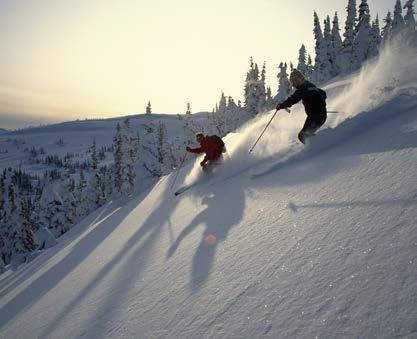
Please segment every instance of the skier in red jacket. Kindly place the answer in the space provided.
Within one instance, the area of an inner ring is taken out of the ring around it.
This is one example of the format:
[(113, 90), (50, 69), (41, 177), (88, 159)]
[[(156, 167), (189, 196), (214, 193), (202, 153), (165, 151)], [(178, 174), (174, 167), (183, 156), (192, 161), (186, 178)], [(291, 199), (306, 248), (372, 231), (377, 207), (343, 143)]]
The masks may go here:
[(214, 161), (219, 159), (223, 151), (223, 147), (216, 142), (213, 137), (206, 136), (202, 133), (196, 133), (196, 140), (201, 146), (197, 148), (192, 148), (188, 147), (185, 149), (189, 152), (198, 154), (200, 153), (204, 153), (206, 154), (203, 160), (200, 164), (203, 168), (208, 161)]

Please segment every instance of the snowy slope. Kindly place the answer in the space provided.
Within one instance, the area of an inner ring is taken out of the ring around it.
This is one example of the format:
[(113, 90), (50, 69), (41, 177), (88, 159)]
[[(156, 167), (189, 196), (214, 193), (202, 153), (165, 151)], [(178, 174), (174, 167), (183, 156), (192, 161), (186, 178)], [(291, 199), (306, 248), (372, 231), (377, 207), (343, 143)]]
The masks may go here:
[[(417, 234), (415, 230), (417, 195), (417, 81), (415, 60), (404, 51), (394, 49), (361, 73), (328, 85), (329, 107), (345, 112), (331, 117), (326, 126), (306, 148), (293, 141), (303, 118), (300, 108), (279, 115), (253, 155), (246, 153), (269, 116), (261, 117), (227, 138), (229, 156), (224, 163), (215, 168), (216, 174), (212, 176), (200, 174), (197, 161), (181, 170), (176, 186), (198, 182), (193, 188), (178, 197), (172, 195), (173, 175), (163, 178), (152, 190), (130, 200), (112, 202), (88, 217), (60, 239), (60, 243), (15, 272), (7, 272), (0, 277), (0, 337), (9, 338), (212, 338), (324, 338), (339, 337), (370, 338), (417, 337), (417, 319), (415, 308), (417, 301)], [(250, 174), (256, 167), (278, 159), (282, 161), (271, 173), (252, 180)], [(390, 64), (394, 60), (408, 67), (393, 69)]]
[[(31, 162), (29, 150), (33, 147), (37, 149), (43, 148), (45, 153), (41, 158), (51, 155), (58, 155), (61, 157), (68, 153), (73, 153), (76, 157), (72, 160), (77, 160), (83, 162), (89, 155), (87, 154), (95, 138), (98, 149), (103, 146), (111, 147), (115, 133), (115, 129), (118, 122), (122, 127), (124, 119), (129, 118), (133, 132), (139, 131), (141, 138), (146, 137), (146, 131), (149, 125), (157, 126), (159, 122), (163, 122), (167, 128), (167, 133), (169, 137), (176, 136), (183, 128), (183, 121), (179, 120), (177, 115), (171, 114), (152, 114), (150, 115), (142, 114), (116, 118), (97, 120), (80, 120), (24, 129), (5, 133), (1, 133), (0, 142), (0, 170), (9, 167), (20, 167), (24, 170), (36, 174), (43, 174), (44, 169), (52, 169), (44, 165)], [(207, 113), (197, 113), (192, 116), (196, 121), (200, 121), (206, 120)], [(149, 155), (145, 152), (141, 152), (141, 157), (145, 158)], [(110, 159), (106, 161), (102, 161), (101, 165), (108, 163)], [(63, 144), (57, 143), (62, 138)]]

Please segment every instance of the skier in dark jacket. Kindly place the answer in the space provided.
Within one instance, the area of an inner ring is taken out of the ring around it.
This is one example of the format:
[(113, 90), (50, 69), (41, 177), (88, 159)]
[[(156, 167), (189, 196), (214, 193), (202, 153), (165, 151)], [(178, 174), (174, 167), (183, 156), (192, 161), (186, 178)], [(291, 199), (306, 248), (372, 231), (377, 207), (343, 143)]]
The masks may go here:
[(196, 133), (196, 139), (200, 146), (201, 147), (195, 148), (186, 147), (186, 151), (193, 153), (204, 153), (206, 154), (203, 160), (200, 164), (203, 168), (208, 161), (214, 161), (219, 159), (223, 151), (223, 147), (221, 147), (211, 136), (206, 136), (202, 133)]
[(304, 144), (305, 144), (307, 138), (311, 137), (325, 122), (327, 118), (326, 101), (326, 92), (318, 88), (312, 83), (306, 80), (303, 74), (295, 68), (291, 73), (290, 80), (292, 86), (296, 88), (295, 92), (283, 102), (278, 104), (276, 107), (277, 110), (290, 107), (302, 100), (307, 116), (307, 118), (302, 129), (298, 135), (299, 140)]

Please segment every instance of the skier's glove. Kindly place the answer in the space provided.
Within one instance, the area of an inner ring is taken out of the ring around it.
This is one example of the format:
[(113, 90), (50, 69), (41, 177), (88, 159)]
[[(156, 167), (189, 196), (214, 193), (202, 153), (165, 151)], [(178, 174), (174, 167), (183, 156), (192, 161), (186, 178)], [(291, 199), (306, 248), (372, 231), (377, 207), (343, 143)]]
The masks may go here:
[(200, 166), (203, 167), (205, 166), (205, 162), (203, 160), (201, 163), (200, 161)]
[(277, 103), (276, 108), (277, 111), (281, 109), (280, 104), (278, 104)]
[(186, 149), (186, 151), (190, 152), (191, 148), (187, 146)]

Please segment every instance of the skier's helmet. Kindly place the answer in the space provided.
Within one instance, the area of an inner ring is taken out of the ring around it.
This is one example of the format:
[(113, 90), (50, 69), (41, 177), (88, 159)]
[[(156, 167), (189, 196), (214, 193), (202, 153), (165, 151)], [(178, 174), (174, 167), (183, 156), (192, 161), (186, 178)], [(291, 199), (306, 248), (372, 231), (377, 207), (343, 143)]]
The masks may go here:
[(299, 70), (295, 69), (293, 69), (290, 75), (290, 79), (291, 83), (297, 82), (295, 83), (301, 83), (305, 81), (305, 77), (304, 76)]
[(204, 138), (204, 134), (200, 132), (199, 132), (195, 134), (196, 140), (199, 141), (203, 139)]

